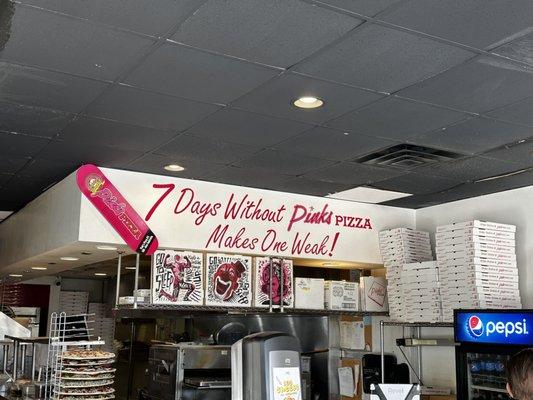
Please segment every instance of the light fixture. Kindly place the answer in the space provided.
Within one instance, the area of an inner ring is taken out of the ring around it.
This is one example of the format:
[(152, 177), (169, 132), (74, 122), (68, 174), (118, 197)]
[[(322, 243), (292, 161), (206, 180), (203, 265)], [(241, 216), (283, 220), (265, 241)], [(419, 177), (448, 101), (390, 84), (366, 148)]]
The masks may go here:
[(107, 276), (107, 274), (105, 273), (100, 273), (98, 272), (93, 274), (96, 276)]
[(43, 271), (43, 270), (47, 270), (47, 267), (31, 267), (32, 270)]
[(331, 267), (340, 265), (338, 263), (330, 262), (324, 262), (326, 263), (322, 263), (322, 266), (327, 267)]
[(24, 275), (20, 274), (9, 274), (10, 277), (15, 277), (19, 278), (17, 277), (21, 277)]
[(134, 270), (137, 268), (135, 267), (125, 267), (126, 270)]
[(173, 172), (179, 172), (185, 170), (185, 168), (177, 164), (169, 164), (164, 167), (165, 170)]
[(320, 107), (324, 104), (323, 100), (320, 99), (316, 97), (310, 96), (304, 96), (294, 100), (293, 104), (298, 108), (311, 109)]
[(116, 251), (117, 249), (117, 247), (106, 245), (100, 245), (95, 247), (100, 250), (112, 251)]
[(76, 261), (80, 259), (76, 257), (75, 257), (60, 257), (60, 260), (67, 261)]

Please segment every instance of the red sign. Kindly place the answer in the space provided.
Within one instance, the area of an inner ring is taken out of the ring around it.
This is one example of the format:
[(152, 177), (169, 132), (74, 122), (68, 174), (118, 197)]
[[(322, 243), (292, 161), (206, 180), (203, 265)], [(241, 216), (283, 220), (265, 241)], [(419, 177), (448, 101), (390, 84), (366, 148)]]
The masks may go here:
[(77, 183), (81, 191), (104, 217), (129, 246), (133, 251), (143, 254), (150, 255), (155, 252), (158, 246), (158, 241), (154, 234), (149, 228), (146, 223), (125, 199), (113, 184), (109, 180), (97, 166), (87, 164), (80, 167), (77, 172)]

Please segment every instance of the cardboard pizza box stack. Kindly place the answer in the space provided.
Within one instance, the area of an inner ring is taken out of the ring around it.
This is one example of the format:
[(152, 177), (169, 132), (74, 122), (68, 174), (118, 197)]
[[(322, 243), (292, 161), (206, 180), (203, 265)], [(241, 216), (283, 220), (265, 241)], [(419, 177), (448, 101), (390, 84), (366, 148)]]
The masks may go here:
[(89, 293), (81, 291), (60, 291), (59, 300), (59, 312), (64, 312), (68, 315), (73, 315), (86, 314), (88, 305)]
[(114, 318), (110, 317), (111, 313), (110, 306), (105, 303), (89, 303), (88, 308), (88, 313), (93, 314), (89, 319), (94, 321), (92, 328), (95, 329), (90, 333), (95, 339), (99, 338), (105, 342), (105, 345), (101, 348), (106, 351), (114, 352), (114, 344), (115, 322)]
[(401, 275), (403, 265), (408, 263), (428, 261), (433, 260), (433, 256), (428, 232), (418, 231), (407, 228), (396, 228), (379, 232), (379, 238), (380, 250), (386, 271), (389, 311), (392, 320), (405, 321), (405, 311), (402, 289), (402, 282)]
[(403, 297), (405, 308), (405, 321), (410, 323), (423, 321), (424, 322), (434, 323), (442, 321), (442, 309), (440, 292), (439, 287), (439, 274), (436, 261), (428, 261), (424, 262), (403, 264), (401, 276)]
[(453, 321), (453, 310), (469, 308), (522, 308), (519, 290), (519, 279), (516, 259), (515, 246), (516, 226), (512, 225), (476, 220), (472, 220), (437, 227), (436, 240), (437, 259), (441, 281), (441, 291), (443, 306), (444, 321), (449, 322)]

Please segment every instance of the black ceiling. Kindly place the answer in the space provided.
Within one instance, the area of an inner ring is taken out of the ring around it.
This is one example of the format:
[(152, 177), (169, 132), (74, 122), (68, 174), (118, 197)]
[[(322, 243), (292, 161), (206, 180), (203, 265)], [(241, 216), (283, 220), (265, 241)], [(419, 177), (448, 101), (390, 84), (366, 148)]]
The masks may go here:
[[(162, 166), (174, 162), (187, 168), (178, 176), (322, 196), (362, 185), (415, 194), (388, 204), (415, 208), (533, 184), (533, 111), (533, 2), (529, 0), (221, 0), (20, 0), (16, 2), (0, 0), (0, 210), (16, 210), (83, 163), (163, 174)], [(354, 161), (367, 153), (401, 143), (417, 144), (460, 153), (461, 159), (419, 167), (411, 171), (358, 164)], [(290, 101), (305, 94), (324, 98), (324, 107), (305, 111), (292, 106)], [(525, 169), (523, 173), (479, 183), (479, 179), (508, 174)]]

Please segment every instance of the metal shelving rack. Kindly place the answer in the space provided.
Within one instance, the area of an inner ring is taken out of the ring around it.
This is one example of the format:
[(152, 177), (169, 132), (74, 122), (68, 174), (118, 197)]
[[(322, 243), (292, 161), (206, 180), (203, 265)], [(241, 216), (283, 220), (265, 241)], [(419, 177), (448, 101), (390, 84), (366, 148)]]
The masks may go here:
[[(59, 400), (60, 396), (56, 391), (61, 385), (61, 373), (63, 366), (63, 360), (60, 356), (61, 352), (65, 351), (67, 347), (78, 347), (82, 346), (88, 349), (92, 346), (103, 345), (106, 343), (100, 340), (70, 340), (75, 338), (79, 334), (69, 335), (68, 330), (69, 323), (67, 320), (67, 316), (65, 312), (58, 313), (54, 311), (51, 315), (47, 365), (45, 375), (45, 400)], [(88, 318), (94, 314), (80, 314), (78, 315), (69, 315), (69, 317), (77, 317), (83, 319), (86, 325), (93, 322)], [(90, 334), (91, 329), (87, 327), (87, 335), (83, 335), (84, 337)]]
[[(443, 322), (438, 322), (434, 323), (424, 322), (411, 323), (395, 321), (380, 321), (380, 344), (381, 366), (381, 375), (382, 383), (385, 383), (385, 352), (384, 348), (385, 342), (385, 326), (396, 326), (404, 328), (410, 328), (415, 330), (416, 339), (421, 339), (421, 328), (453, 328), (453, 323)], [(417, 364), (418, 374), (417, 376), (420, 384), (422, 384), (422, 372), (421, 368), (422, 362), (422, 355), (420, 346), (416, 346), (417, 350)]]

